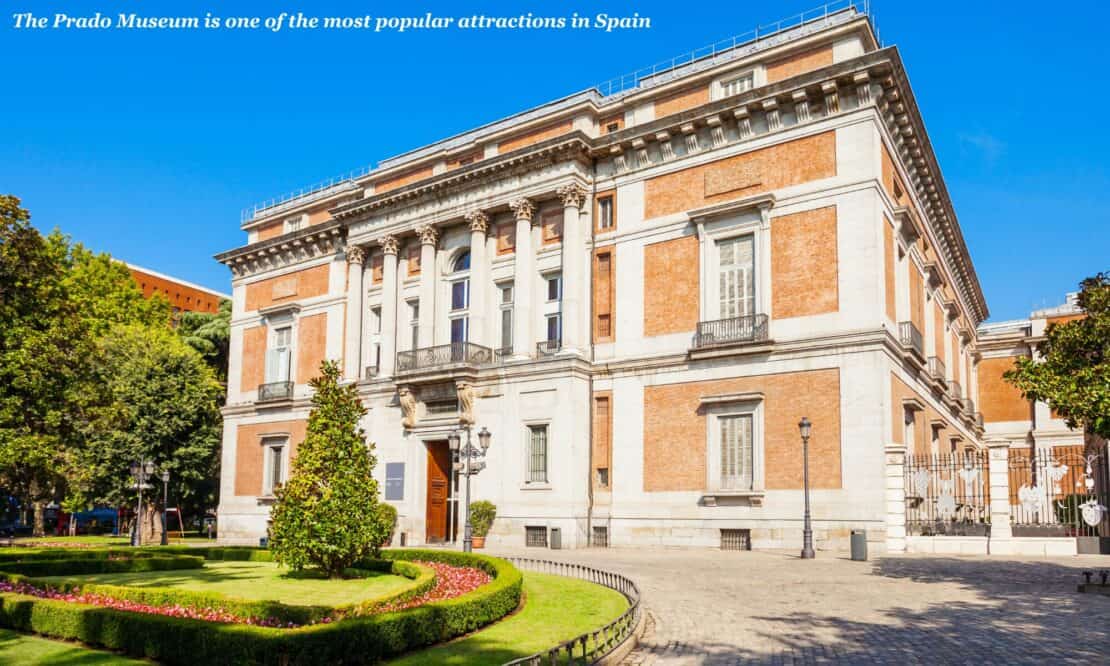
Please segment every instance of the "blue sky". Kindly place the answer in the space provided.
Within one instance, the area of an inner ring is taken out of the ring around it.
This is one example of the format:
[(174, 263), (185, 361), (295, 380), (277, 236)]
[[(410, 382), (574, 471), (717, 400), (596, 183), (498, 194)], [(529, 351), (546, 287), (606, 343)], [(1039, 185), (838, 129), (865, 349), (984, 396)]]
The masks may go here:
[[(40, 229), (58, 227), (96, 250), (226, 292), (231, 276), (211, 255), (243, 244), (238, 211), (251, 203), (408, 150), (711, 42), (816, 6), (817, 0), (769, 3), (555, 2), (300, 3), (89, 2), (8, 2), (0, 29), (7, 97), (0, 106), (0, 190), (21, 196)], [(1025, 316), (1031, 308), (1056, 304), (1082, 277), (1110, 267), (1110, 216), (1105, 198), (1110, 189), (1110, 133), (1102, 129), (1108, 94), (1105, 83), (1107, 5), (1093, 2), (1069, 2), (1062, 14), (1046, 14), (1044, 5), (1018, 2), (934, 3), (879, 0), (872, 5), (883, 42), (900, 47), (995, 321)], [(651, 17), (653, 28), (639, 31), (519, 31), (200, 33), (92, 31), (14, 31), (10, 12), (22, 10), (42, 14), (134, 11), (149, 15), (204, 15), (266, 16), (290, 9), (322, 15), (503, 15), (632, 14)]]

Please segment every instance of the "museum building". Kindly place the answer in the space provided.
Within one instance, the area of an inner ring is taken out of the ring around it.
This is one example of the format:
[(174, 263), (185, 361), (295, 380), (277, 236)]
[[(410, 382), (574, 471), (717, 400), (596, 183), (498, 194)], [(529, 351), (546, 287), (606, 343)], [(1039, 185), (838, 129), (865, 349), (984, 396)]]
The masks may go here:
[(980, 368), (1022, 341), (994, 342), (985, 361), (980, 337), (987, 306), (897, 47), (880, 47), (870, 18), (849, 4), (790, 24), (557, 100), (244, 211), (245, 246), (217, 255), (233, 274), (233, 315), (219, 510), (221, 541), (254, 544), (265, 535), (274, 489), (287, 477), (310, 410), (308, 383), (324, 359), (337, 359), (369, 410), (361, 426), (376, 447), (380, 488), (400, 514), (396, 542), (419, 544), (457, 539), (461, 484), (448, 438), (460, 430), (462, 445), (490, 433), (482, 472), (472, 477), (471, 495), (497, 505), (490, 545), (796, 547), (801, 543), (804, 475), (800, 419), (813, 423), (808, 449), (814, 534), (818, 547), (839, 547), (858, 529), (881, 550), (887, 536), (887, 451), (936, 452), (981, 447), (985, 431), (1016, 432), (1022, 428), (992, 401), (994, 424), (979, 413)]

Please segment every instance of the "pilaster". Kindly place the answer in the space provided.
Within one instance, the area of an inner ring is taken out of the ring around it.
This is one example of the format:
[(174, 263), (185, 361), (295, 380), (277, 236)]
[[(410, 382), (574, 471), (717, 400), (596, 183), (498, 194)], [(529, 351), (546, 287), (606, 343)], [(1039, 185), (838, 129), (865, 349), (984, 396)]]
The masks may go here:
[(383, 252), (383, 264), (382, 287), (380, 361), (378, 373), (379, 377), (390, 377), (394, 374), (397, 336), (397, 302), (398, 298), (397, 279), (397, 256), (399, 248), (399, 240), (394, 236), (390, 235), (378, 240)]
[(366, 252), (361, 246), (349, 246), (346, 251), (347, 264), (346, 323), (344, 353), (344, 378), (351, 381), (358, 381), (360, 373), (363, 309), (363, 270)]
[(435, 300), (436, 273), (438, 269), (436, 259), (436, 245), (438, 241), (438, 231), (432, 225), (426, 225), (416, 229), (421, 243), (421, 253), (420, 294), (418, 328), (418, 348), (426, 348), (434, 345)]
[(518, 358), (526, 358), (530, 356), (533, 343), (532, 326), (532, 308), (535, 262), (531, 231), (532, 222), (535, 211), (535, 205), (531, 200), (523, 198), (513, 201), (510, 205), (515, 215), (516, 225), (516, 238), (514, 254), (514, 272), (513, 357)]

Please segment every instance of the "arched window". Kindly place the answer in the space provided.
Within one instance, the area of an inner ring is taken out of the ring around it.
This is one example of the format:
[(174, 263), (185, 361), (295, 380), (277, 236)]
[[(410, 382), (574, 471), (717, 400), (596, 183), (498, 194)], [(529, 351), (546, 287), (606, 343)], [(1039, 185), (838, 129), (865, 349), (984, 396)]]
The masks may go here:
[(453, 266), (453, 272), (458, 272), (470, 270), (470, 264), (471, 256), (469, 251), (465, 250), (458, 255), (455, 260)]

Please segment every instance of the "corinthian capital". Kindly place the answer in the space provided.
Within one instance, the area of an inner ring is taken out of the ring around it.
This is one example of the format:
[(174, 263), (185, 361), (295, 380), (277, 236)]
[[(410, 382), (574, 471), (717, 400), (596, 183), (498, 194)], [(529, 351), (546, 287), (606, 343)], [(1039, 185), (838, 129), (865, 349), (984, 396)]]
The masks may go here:
[(366, 250), (361, 246), (356, 245), (354, 246), (348, 246), (346, 250), (346, 256), (348, 264), (357, 264), (361, 265), (364, 263), (366, 256)]
[(387, 235), (378, 240), (378, 242), (385, 254), (398, 255), (400, 244), (396, 236), (392, 235)]
[(471, 231), (475, 231), (485, 233), (487, 232), (489, 223), (489, 216), (483, 211), (477, 209), (466, 214), (465, 218)]
[(438, 231), (433, 225), (424, 225), (417, 228), (416, 231), (419, 237), (421, 244), (428, 245), (435, 245), (438, 239)]
[(529, 199), (525, 198), (521, 198), (511, 202), (509, 204), (514, 213), (516, 219), (519, 220), (532, 221), (536, 209), (535, 204)]
[(562, 199), (565, 207), (581, 208), (586, 195), (586, 191), (580, 184), (573, 183), (560, 188), (556, 191)]

